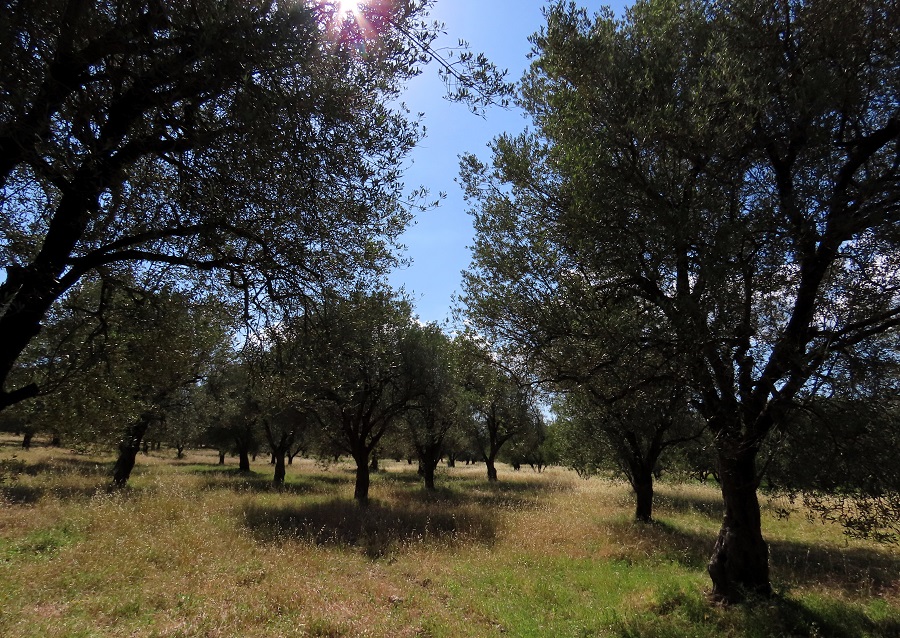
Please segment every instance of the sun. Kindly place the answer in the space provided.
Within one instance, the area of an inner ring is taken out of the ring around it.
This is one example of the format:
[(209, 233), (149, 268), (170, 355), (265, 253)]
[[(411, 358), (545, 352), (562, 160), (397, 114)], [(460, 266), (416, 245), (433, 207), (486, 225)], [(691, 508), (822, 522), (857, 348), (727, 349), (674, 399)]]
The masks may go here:
[(360, 43), (378, 37), (378, 29), (367, 16), (372, 8), (379, 5), (379, 0), (312, 0), (324, 10), (328, 32), (343, 41)]
[(337, 0), (335, 4), (336, 14), (343, 17), (349, 14), (355, 18), (359, 15), (359, 5), (363, 3), (358, 0)]

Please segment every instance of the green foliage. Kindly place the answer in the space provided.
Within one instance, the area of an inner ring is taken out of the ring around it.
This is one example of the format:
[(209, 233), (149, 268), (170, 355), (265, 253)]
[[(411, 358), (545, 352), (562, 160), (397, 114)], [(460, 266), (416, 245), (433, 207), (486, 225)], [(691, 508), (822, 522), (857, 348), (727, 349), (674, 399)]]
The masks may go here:
[(833, 398), (819, 400), (797, 408), (789, 415), (784, 435), (775, 443), (771, 461), (766, 468), (767, 489), (786, 494), (792, 499), (801, 498), (806, 506), (823, 518), (840, 522), (849, 535), (895, 543), (900, 539), (900, 469), (895, 461), (900, 441), (900, 415), (895, 401), (875, 398), (851, 400)]
[(461, 173), (478, 232), (463, 297), (471, 323), (492, 342), (515, 352), (545, 379), (583, 384), (604, 400), (674, 388), (707, 424), (713, 437), (728, 515), (710, 568), (719, 598), (739, 600), (739, 590), (770, 591), (756, 495), (758, 450), (792, 425), (786, 417), (796, 404), (834, 393), (851, 378), (893, 388), (900, 321), (896, 276), (900, 255), (897, 179), (900, 174), (900, 21), (892, 2), (811, 0), (700, 2), (646, 0), (635, 3), (621, 21), (605, 10), (592, 17), (573, 3), (556, 2), (546, 10), (547, 26), (533, 37), (533, 65), (520, 84), (519, 103), (532, 116), (533, 130), (495, 139), (491, 164), (466, 156)]
[(457, 349), (463, 391), (460, 417), (467, 431), (470, 444), (479, 457), (487, 463), (489, 480), (498, 480), (494, 463), (504, 445), (537, 429), (540, 416), (532, 390), (525, 385), (495, 359), (496, 355), (489, 350), (488, 346), (469, 333), (457, 336)]
[[(401, 162), (423, 131), (397, 99), (407, 80), (419, 74), (422, 63), (440, 56), (430, 47), (442, 26), (427, 21), (429, 1), (370, 3), (365, 8), (367, 31), (335, 14), (337, 3), (200, 0), (189, 5), (168, 0), (142, 5), (123, 1), (70, 3), (59, 0), (12, 0), (3, 7), (6, 19), (0, 29), (0, 69), (5, 85), (0, 102), (0, 263), (5, 278), (0, 285), (0, 408), (35, 395), (38, 387), (27, 378), (14, 383), (7, 376), (53, 306), (79, 280), (112, 264), (134, 265), (138, 271), (175, 268), (181, 277), (200, 276), (218, 295), (241, 298), (248, 316), (275, 304), (295, 306), (322, 287), (370, 279), (396, 263), (397, 239), (422, 197), (404, 198)], [(461, 86), (455, 97), (474, 105), (492, 102), (508, 89), (500, 72), (482, 58), (468, 54), (443, 69)]]
[(168, 286), (154, 292), (136, 290), (126, 283), (86, 281), (66, 298), (62, 313), (54, 314), (55, 320), (25, 353), (24, 361), (30, 375), (45, 380), (41, 385), (49, 392), (33, 401), (15, 406), (11, 411), (38, 431), (53, 432), (72, 444), (111, 443), (120, 437), (124, 427), (149, 413), (157, 425), (185, 411), (196, 400), (191, 387), (222, 361), (230, 334), (230, 317), (219, 302)]

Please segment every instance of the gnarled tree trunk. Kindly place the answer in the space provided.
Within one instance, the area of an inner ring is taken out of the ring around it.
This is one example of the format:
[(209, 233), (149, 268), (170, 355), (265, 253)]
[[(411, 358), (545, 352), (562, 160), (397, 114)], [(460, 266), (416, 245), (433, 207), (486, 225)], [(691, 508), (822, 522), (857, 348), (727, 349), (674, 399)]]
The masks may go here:
[(135, 464), (136, 457), (141, 448), (142, 440), (152, 421), (152, 415), (144, 414), (129, 427), (118, 446), (119, 454), (113, 469), (113, 483), (118, 487), (125, 487)]
[(485, 460), (487, 468), (487, 476), (489, 482), (494, 482), (498, 481), (498, 476), (496, 467), (495, 462), (495, 458), (492, 456), (487, 456)]
[(361, 505), (367, 505), (369, 488), (370, 484), (369, 461), (367, 454), (355, 455), (355, 460), (357, 465), (355, 486), (354, 493), (354, 499)]
[(761, 516), (757, 493), (758, 482), (755, 462), (756, 448), (743, 448), (735, 450), (719, 449), (719, 471), (725, 510), (723, 521), (708, 567), (708, 571), (713, 583), (713, 597), (717, 600), (729, 603), (739, 602), (750, 596), (769, 596), (772, 592), (769, 576), (769, 563), (768, 546), (762, 537), (761, 526)]
[(648, 523), (652, 521), (653, 500), (654, 496), (653, 483), (654, 479), (652, 469), (641, 468), (641, 472), (636, 476), (632, 477), (631, 483), (635, 493), (636, 501), (635, 519), (640, 522)]

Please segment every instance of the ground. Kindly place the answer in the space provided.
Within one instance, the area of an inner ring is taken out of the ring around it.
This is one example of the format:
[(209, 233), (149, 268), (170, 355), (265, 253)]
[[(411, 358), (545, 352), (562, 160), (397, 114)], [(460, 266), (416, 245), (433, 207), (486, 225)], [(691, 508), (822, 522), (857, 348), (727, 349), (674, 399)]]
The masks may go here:
[(352, 500), (354, 468), (348, 462), (324, 466), (306, 459), (289, 466), (286, 487), (273, 489), (270, 466), (260, 459), (249, 476), (238, 474), (234, 458), (221, 468), (213, 451), (194, 451), (179, 461), (167, 449), (141, 458), (127, 490), (108, 489), (112, 457), (73, 452), (39, 445), (26, 453), (12, 437), (0, 438), (0, 635), (12, 638), (28, 636), (322, 636), (441, 636), (650, 636), (900, 636), (900, 550), (847, 539), (837, 527), (808, 519), (801, 510), (786, 518), (775, 516), (785, 504), (765, 502), (764, 533), (770, 542), (773, 583), (778, 594), (771, 600), (728, 608), (709, 603), (705, 565), (719, 527), (722, 503), (714, 485), (661, 483), (653, 525), (632, 522), (633, 502), (627, 485), (607, 479), (584, 480), (556, 467), (539, 474), (500, 466), (500, 483), (488, 484), (483, 465), (440, 469), (437, 493), (423, 491), (413, 465), (388, 460), (373, 481), (370, 507), (360, 510)]

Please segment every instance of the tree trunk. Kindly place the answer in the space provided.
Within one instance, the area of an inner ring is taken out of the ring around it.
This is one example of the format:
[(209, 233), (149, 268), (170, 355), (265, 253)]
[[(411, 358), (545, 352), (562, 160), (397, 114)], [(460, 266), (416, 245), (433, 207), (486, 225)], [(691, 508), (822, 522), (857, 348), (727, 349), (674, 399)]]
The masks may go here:
[(420, 470), (424, 481), (424, 485), (427, 490), (431, 491), (435, 491), (435, 471), (437, 463), (437, 460), (429, 458), (420, 460)]
[(379, 472), (379, 466), (378, 457), (374, 451), (372, 454), (370, 466), (370, 470), (374, 472)]
[(135, 464), (137, 454), (139, 450), (139, 446), (132, 446), (122, 442), (119, 446), (119, 454), (113, 470), (113, 482), (118, 487), (124, 487), (129, 479)]
[(361, 505), (368, 505), (368, 496), (370, 479), (368, 459), (364, 456), (356, 458), (357, 467), (354, 499)]
[(652, 521), (653, 493), (653, 474), (651, 470), (643, 471), (632, 479), (632, 486), (634, 490), (636, 498), (636, 504), (635, 519), (641, 522), (648, 523)]
[(58, 432), (54, 432), (53, 434), (52, 432), (52, 439), (50, 445), (53, 447), (61, 447), (62, 443), (60, 434)]
[(276, 452), (273, 456), (275, 462), (274, 477), (273, 481), (276, 486), (280, 487), (284, 485), (286, 472), (285, 463), (285, 452)]
[(718, 455), (720, 479), (725, 508), (723, 523), (708, 566), (708, 571), (713, 583), (713, 598), (726, 603), (740, 602), (748, 596), (770, 596), (772, 592), (769, 577), (768, 547), (762, 536), (760, 507), (757, 496), (757, 483), (755, 460), (756, 449), (729, 452), (720, 449)]
[(225, 451), (219, 450), (218, 453), (219, 462), (217, 463), (220, 465), (224, 465), (225, 463), (225, 458), (226, 454)]
[(498, 477), (496, 468), (495, 463), (493, 458), (485, 458), (487, 469), (487, 476), (489, 482), (494, 482), (498, 481)]
[(23, 449), (29, 450), (31, 446), (34, 434), (34, 433), (30, 431), (26, 431), (24, 434), (22, 444)]
[(239, 472), (250, 472), (251, 468), (250, 463), (249, 453), (247, 449), (243, 447), (239, 449)]
[(446, 464), (448, 468), (454, 468), (456, 464), (456, 457), (448, 453), (446, 461)]
[(129, 427), (125, 435), (118, 445), (119, 454), (113, 469), (113, 482), (116, 487), (125, 487), (135, 465), (136, 457), (141, 448), (142, 441), (151, 421), (150, 415), (144, 415)]

